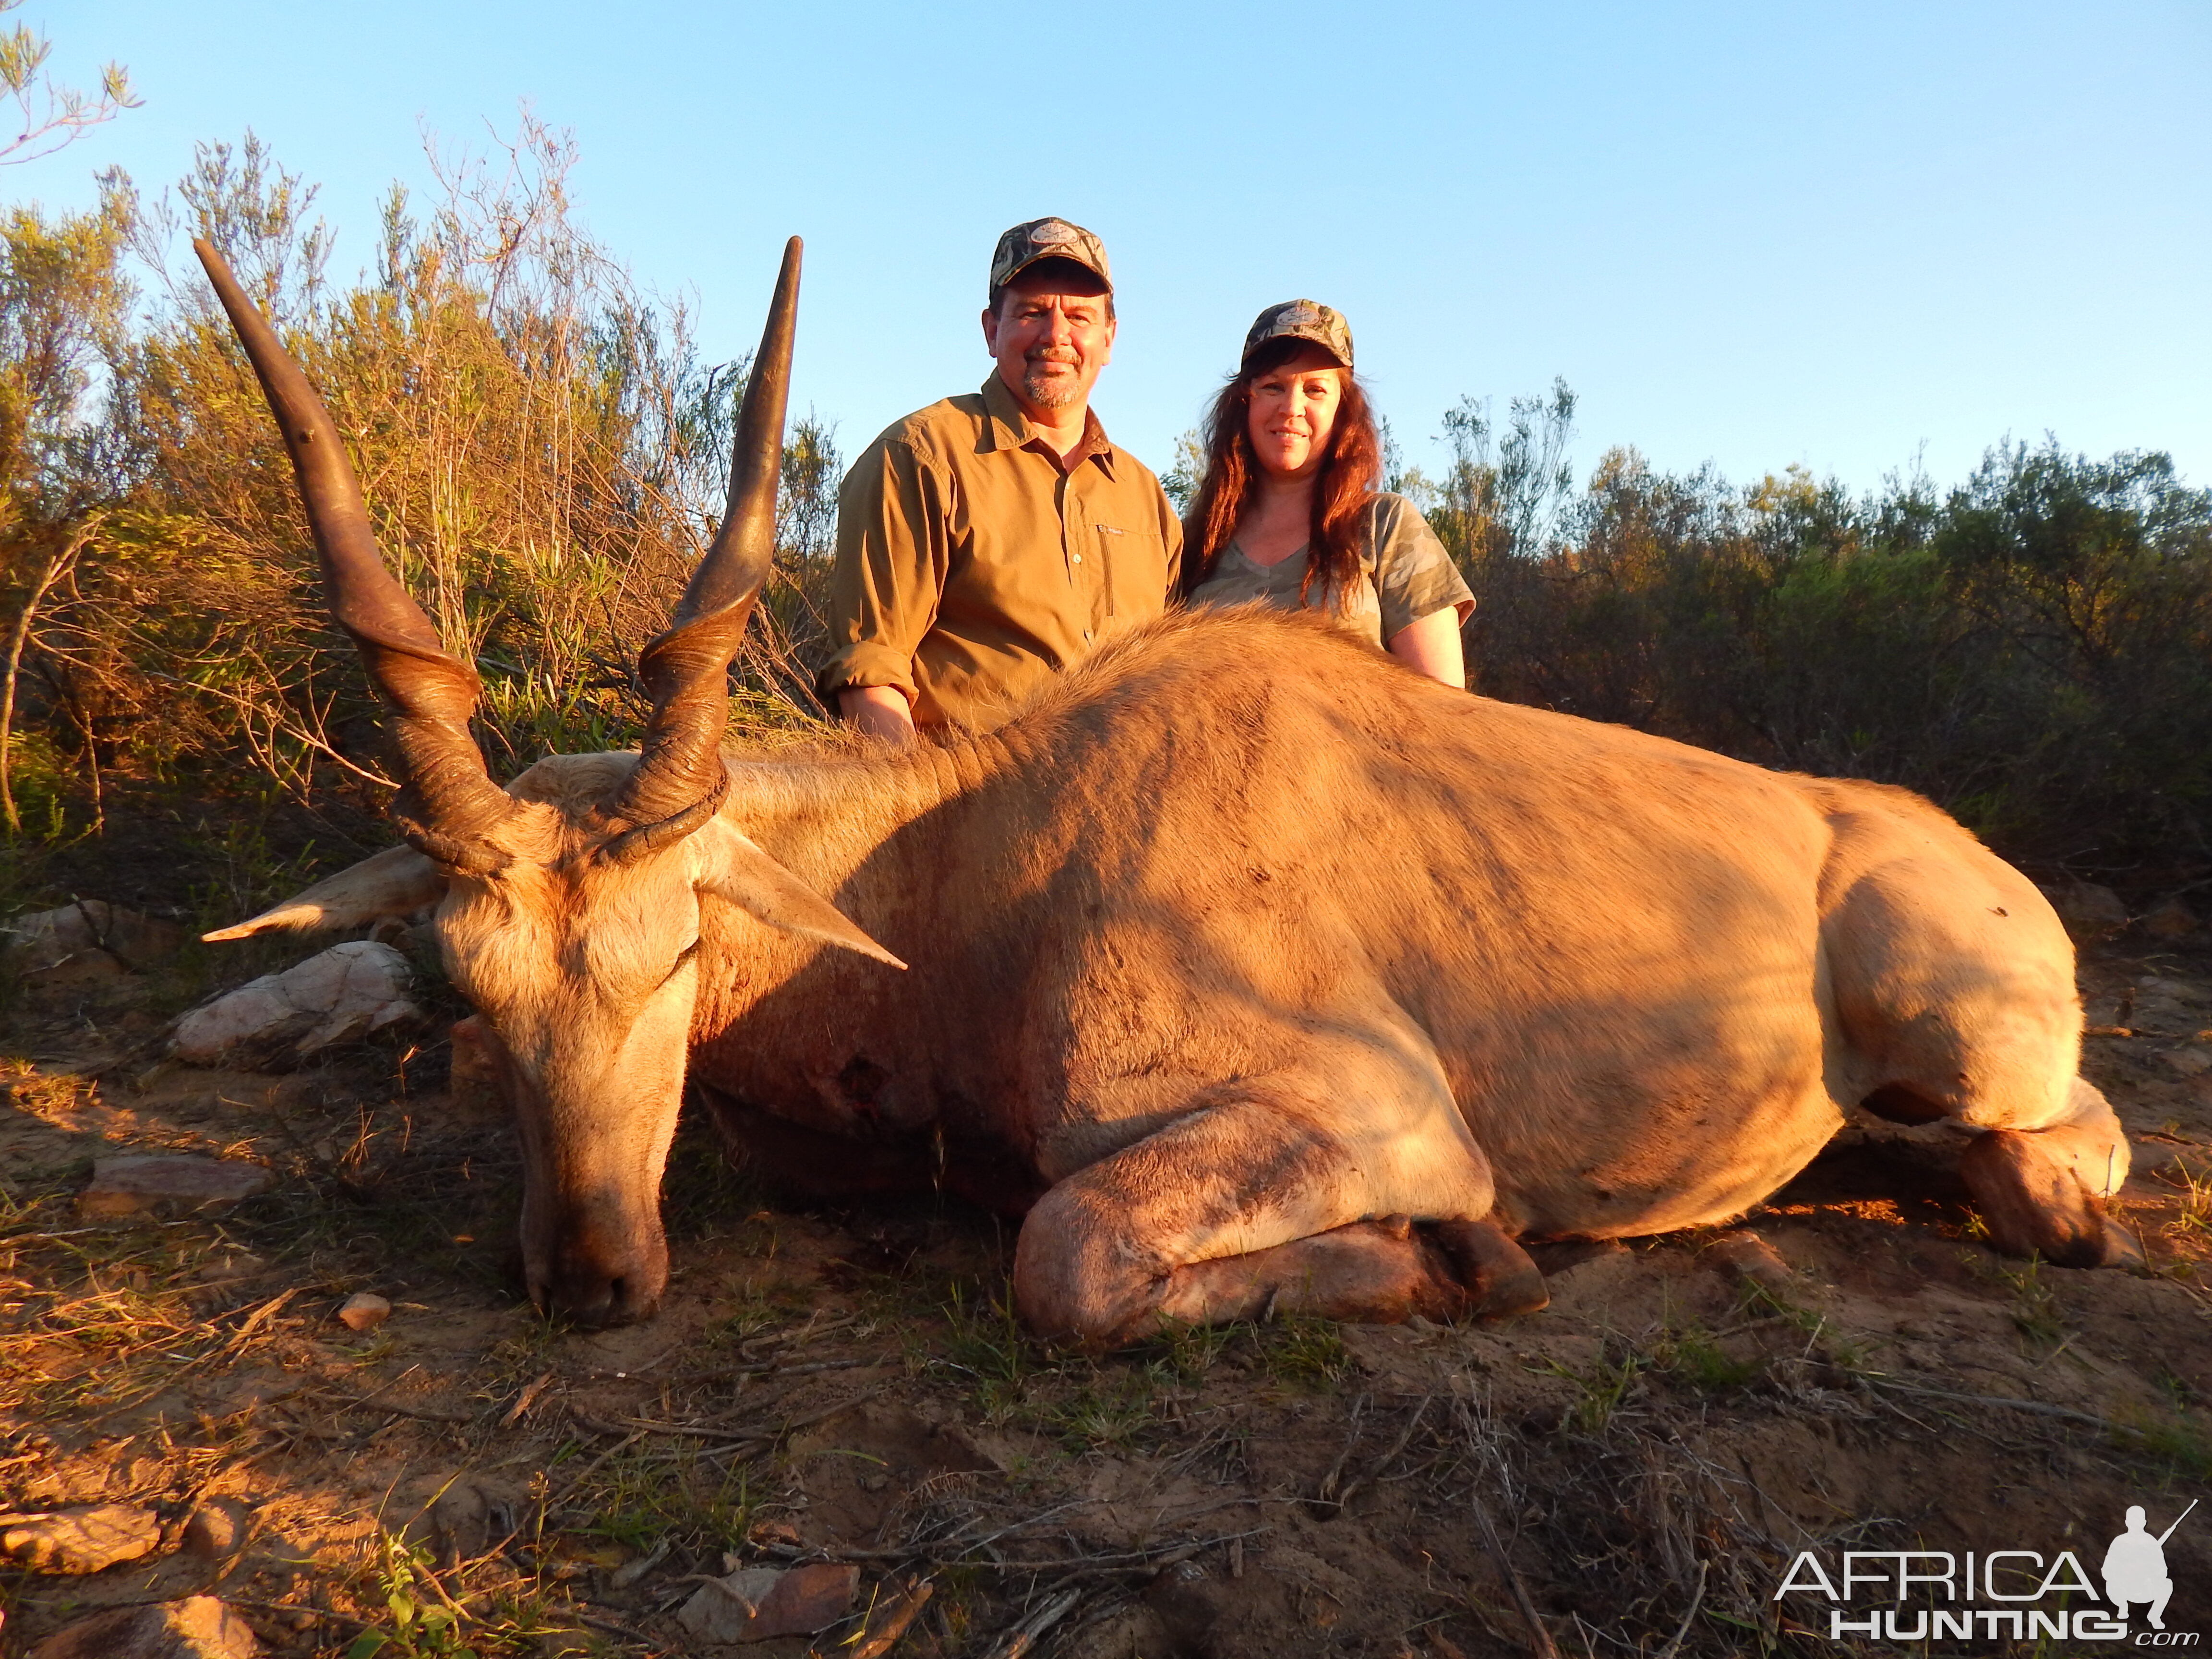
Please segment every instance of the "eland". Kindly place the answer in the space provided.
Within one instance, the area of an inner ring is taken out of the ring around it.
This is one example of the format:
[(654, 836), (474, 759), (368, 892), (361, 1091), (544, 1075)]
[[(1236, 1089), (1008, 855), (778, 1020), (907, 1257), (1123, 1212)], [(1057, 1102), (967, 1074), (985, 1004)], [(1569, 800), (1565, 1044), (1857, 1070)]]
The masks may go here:
[(789, 245), (738, 424), (726, 516), (639, 673), (653, 704), (639, 752), (545, 757), (501, 788), (469, 734), (478, 684), (383, 564), (345, 448), (314, 392), (211, 248), (198, 251), (258, 374), (295, 467), (330, 604), (386, 706), (404, 787), (392, 809), (405, 841), (210, 939), (361, 925), (428, 908), (451, 979), (479, 1012), (514, 1107), (526, 1172), (521, 1242), (530, 1296), (588, 1324), (650, 1317), (668, 1277), (659, 1188), (688, 1082), (740, 1154), (817, 1189), (849, 1193), (934, 1183), (1023, 1218), (1014, 1261), (1015, 1305), (1040, 1334), (1104, 1348), (1159, 1328), (1290, 1310), (1371, 1320), (1524, 1313), (1546, 1301), (1522, 1238), (1646, 1235), (1735, 1217), (1799, 1172), (1855, 1112), (1956, 1127), (1964, 1177), (1999, 1249), (2087, 1267), (2140, 1259), (2104, 1205), (2128, 1174), (2129, 1146), (2109, 1103), (2076, 1073), (2081, 1025), (2069, 940), (2037, 889), (1933, 805), (1899, 788), (1778, 774), (1646, 734), (1448, 690), (1313, 618), (1237, 611), (1170, 617), (1116, 637), (995, 729), (896, 753), (848, 740), (758, 757), (725, 750), (727, 671), (769, 569), (798, 284), (798, 240)]

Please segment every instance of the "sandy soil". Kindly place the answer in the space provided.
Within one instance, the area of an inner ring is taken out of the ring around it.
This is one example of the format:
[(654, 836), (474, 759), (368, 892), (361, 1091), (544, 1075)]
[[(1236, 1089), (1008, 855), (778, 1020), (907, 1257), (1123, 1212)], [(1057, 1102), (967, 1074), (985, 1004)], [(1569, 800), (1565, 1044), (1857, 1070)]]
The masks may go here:
[[(2087, 952), (2082, 985), (2094, 1028), (2084, 1069), (2114, 1097), (2138, 1148), (2120, 1212), (2147, 1242), (2150, 1274), (2082, 1273), (2000, 1259), (1978, 1243), (1936, 1134), (1854, 1131), (1747, 1223), (1787, 1267), (1716, 1231), (1540, 1250), (1555, 1300), (1543, 1315), (1491, 1328), (1344, 1328), (1299, 1321), (1200, 1334), (1097, 1363), (1042, 1352), (1009, 1325), (1002, 1304), (1012, 1237), (986, 1217), (933, 1200), (839, 1210), (761, 1190), (695, 1133), (681, 1142), (668, 1185), (676, 1273), (665, 1311), (647, 1327), (598, 1334), (551, 1328), (516, 1300), (508, 1274), (520, 1172), (495, 1106), (447, 1094), (441, 1048), (428, 1036), (282, 1079), (158, 1066), (163, 988), (140, 978), (26, 994), (9, 1018), (0, 1167), (0, 1503), (19, 1510), (107, 1500), (154, 1510), (166, 1530), (154, 1555), (85, 1577), (0, 1572), (7, 1654), (94, 1608), (210, 1590), (231, 1601), (279, 1655), (702, 1652), (675, 1618), (704, 1578), (750, 1561), (857, 1563), (861, 1604), (925, 1577), (933, 1597), (896, 1650), (920, 1656), (1024, 1652), (1010, 1633), (1053, 1611), (1035, 1650), (1067, 1656), (1522, 1655), (1546, 1639), (1567, 1656), (1931, 1650), (1925, 1643), (1828, 1638), (1828, 1603), (1775, 1590), (1802, 1550), (1838, 1571), (1842, 1550), (2075, 1551), (2094, 1577), (2130, 1503), (2163, 1528), (2212, 1473), (2212, 939), (2162, 945), (2130, 932)], [(279, 1185), (218, 1216), (100, 1224), (74, 1209), (93, 1157), (127, 1147), (210, 1151), (270, 1164)], [(2166, 1544), (2174, 1632), (2212, 1626), (2212, 1508), (2190, 1516)], [(395, 1304), (381, 1328), (356, 1334), (334, 1310), (364, 1289)], [(2030, 1651), (1998, 1626), (1936, 1652)], [(828, 1656), (858, 1627), (849, 1620), (811, 1644)], [(811, 1644), (790, 1637), (749, 1650), (796, 1656)]]

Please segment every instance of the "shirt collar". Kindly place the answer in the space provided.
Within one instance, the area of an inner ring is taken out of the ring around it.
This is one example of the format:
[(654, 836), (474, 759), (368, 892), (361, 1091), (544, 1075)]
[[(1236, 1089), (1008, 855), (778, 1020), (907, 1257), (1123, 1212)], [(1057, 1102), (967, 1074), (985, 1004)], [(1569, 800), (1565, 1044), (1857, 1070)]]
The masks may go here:
[[(987, 453), (1002, 448), (1012, 449), (1035, 445), (1044, 447), (1010, 389), (994, 368), (982, 386), (981, 394), (989, 421), (981, 448)], [(1105, 434), (1094, 410), (1086, 407), (1084, 434), (1063, 463), (1053, 458), (1067, 472), (1085, 459), (1095, 459), (1109, 477), (1113, 477), (1115, 449)]]

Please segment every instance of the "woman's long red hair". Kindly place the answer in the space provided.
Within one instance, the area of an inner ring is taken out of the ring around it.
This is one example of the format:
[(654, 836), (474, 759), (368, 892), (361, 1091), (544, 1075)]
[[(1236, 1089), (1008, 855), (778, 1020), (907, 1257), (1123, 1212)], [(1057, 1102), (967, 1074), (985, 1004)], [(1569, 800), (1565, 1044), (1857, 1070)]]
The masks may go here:
[[(1363, 536), (1360, 518), (1381, 474), (1381, 445), (1370, 406), (1356, 375), (1346, 370), (1328, 449), (1314, 489), (1307, 568), (1300, 587), (1303, 602), (1317, 585), (1324, 601), (1340, 604), (1360, 574)], [(1249, 436), (1249, 392), (1255, 381), (1291, 358), (1306, 343), (1294, 337), (1270, 341), (1225, 385), (1212, 404), (1203, 427), (1207, 465), (1187, 522), (1182, 586), (1186, 595), (1208, 579), (1249, 503), (1258, 469)]]

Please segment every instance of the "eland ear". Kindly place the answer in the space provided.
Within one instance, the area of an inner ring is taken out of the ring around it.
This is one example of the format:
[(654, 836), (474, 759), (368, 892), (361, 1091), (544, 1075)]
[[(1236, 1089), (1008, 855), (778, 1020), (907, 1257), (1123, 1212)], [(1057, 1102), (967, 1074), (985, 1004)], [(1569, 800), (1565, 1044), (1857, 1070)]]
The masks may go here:
[(447, 876), (429, 858), (404, 843), (371, 856), (249, 920), (202, 935), (209, 943), (240, 939), (267, 931), (315, 931), (349, 927), (386, 917), (404, 917), (437, 902), (446, 890)]
[(903, 970), (908, 965), (881, 946), (830, 902), (744, 835), (724, 825), (725, 831), (697, 882), (701, 890), (724, 900), (768, 926), (850, 950)]

